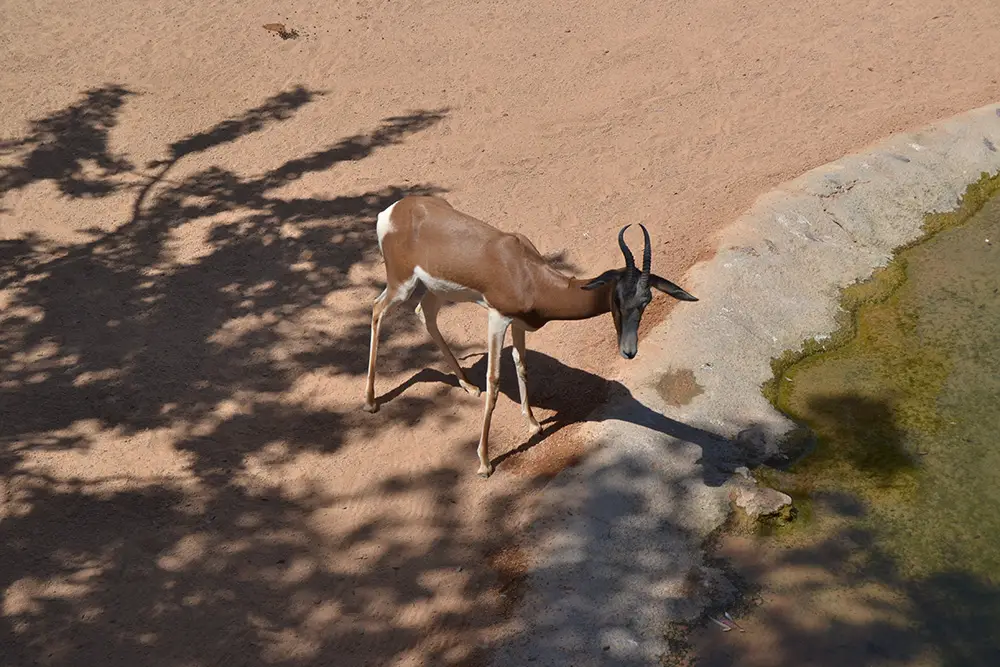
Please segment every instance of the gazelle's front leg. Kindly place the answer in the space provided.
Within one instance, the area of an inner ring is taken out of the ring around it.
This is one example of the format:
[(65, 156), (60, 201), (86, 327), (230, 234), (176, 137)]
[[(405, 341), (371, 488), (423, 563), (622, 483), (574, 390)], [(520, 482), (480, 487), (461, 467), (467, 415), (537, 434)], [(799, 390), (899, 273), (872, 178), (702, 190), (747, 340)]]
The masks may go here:
[(504, 339), (511, 320), (498, 312), (491, 309), (488, 316), (488, 332), (487, 339), (488, 351), (486, 397), (480, 442), (477, 451), (480, 462), (478, 474), (483, 477), (488, 477), (493, 470), (488, 453), (490, 424), (499, 389), (499, 362)]
[(513, 345), (512, 354), (516, 370), (520, 397), (522, 414), (527, 418), (530, 434), (534, 435), (540, 432), (542, 428), (533, 415), (529, 402), (527, 390), (527, 372), (524, 359), (526, 351), (525, 330), (516, 324), (511, 327)]

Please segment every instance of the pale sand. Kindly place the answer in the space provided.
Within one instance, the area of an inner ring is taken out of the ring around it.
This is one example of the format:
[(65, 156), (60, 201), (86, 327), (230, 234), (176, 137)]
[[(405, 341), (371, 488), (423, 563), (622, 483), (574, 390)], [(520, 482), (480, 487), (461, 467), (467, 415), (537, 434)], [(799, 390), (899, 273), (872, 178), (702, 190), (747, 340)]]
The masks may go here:
[[(824, 2), (583, 3), (356, 2), (42, 3), (9, 0), (0, 7), (0, 189), (0, 362), (2, 515), (0, 640), (6, 664), (98, 665), (307, 664), (465, 664), (506, 633), (524, 631), (512, 614), (529, 543), (512, 549), (539, 485), (583, 451), (568, 429), (502, 461), (489, 483), (474, 477), (480, 403), (440, 380), (445, 365), (411, 313), (398, 312), (384, 332), (378, 387), (380, 395), (421, 374), (375, 416), (360, 413), (370, 304), (383, 280), (373, 216), (406, 190), (442, 191), (455, 206), (505, 229), (521, 231), (583, 276), (620, 263), (613, 237), (623, 223), (645, 222), (653, 232), (655, 269), (683, 284), (684, 271), (715, 248), (715, 234), (766, 189), (881, 137), (995, 100), (1000, 76), (1000, 23), (994, 1)], [(561, 424), (581, 419), (629, 367), (615, 357), (610, 317), (591, 322), (553, 325), (529, 337), (532, 401)], [(510, 363), (493, 429), (494, 457), (524, 443)], [(465, 305), (442, 316), (442, 328), (458, 353), (483, 351), (484, 315)], [(301, 33), (285, 41), (262, 26), (275, 21)], [(645, 330), (667, 311), (662, 298), (644, 323)], [(472, 357), (474, 379), (481, 383), (483, 362)]]

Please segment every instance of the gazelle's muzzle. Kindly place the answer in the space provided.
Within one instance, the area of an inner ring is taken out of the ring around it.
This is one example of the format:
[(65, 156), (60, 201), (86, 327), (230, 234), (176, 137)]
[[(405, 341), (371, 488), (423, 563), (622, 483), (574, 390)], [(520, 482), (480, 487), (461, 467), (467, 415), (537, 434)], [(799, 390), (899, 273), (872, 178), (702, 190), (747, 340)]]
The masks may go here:
[(618, 337), (619, 349), (621, 356), (626, 359), (632, 359), (637, 355), (638, 347), (638, 322), (633, 323), (626, 320), (623, 325)]

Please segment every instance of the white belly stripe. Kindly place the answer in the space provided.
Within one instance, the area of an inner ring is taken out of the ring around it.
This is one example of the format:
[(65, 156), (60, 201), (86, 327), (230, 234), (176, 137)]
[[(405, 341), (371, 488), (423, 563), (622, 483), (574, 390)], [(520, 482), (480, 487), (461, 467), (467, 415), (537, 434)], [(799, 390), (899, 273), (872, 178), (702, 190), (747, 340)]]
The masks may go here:
[(458, 284), (447, 280), (433, 277), (420, 266), (414, 267), (414, 273), (426, 287), (430, 291), (449, 301), (456, 302), (473, 302), (485, 307), (489, 306), (482, 294)]

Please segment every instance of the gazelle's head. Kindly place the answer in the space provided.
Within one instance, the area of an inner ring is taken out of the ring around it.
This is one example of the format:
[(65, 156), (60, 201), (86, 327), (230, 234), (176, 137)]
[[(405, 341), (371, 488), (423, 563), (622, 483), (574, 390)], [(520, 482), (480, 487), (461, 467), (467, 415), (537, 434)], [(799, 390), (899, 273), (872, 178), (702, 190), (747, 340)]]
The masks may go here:
[(625, 232), (630, 225), (623, 227), (618, 234), (618, 242), (626, 264), (625, 268), (606, 271), (581, 287), (590, 291), (604, 285), (611, 284), (610, 296), (611, 302), (610, 307), (617, 334), (620, 354), (627, 359), (633, 359), (638, 351), (638, 330), (644, 310), (652, 299), (651, 287), (680, 300), (697, 302), (696, 298), (677, 285), (651, 272), (651, 251), (649, 234), (646, 228), (640, 223), (644, 238), (643, 260), (641, 270), (636, 267), (633, 255), (624, 239)]

